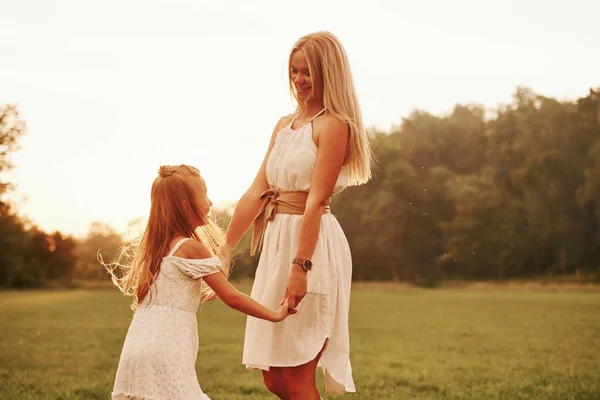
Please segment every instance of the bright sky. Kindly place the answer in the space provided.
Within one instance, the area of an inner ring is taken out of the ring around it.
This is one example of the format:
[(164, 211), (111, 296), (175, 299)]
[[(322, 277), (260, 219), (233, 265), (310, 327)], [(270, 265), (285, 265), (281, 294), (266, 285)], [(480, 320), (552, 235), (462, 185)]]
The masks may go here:
[(476, 102), (491, 107), (509, 100), (517, 85), (525, 85), (544, 95), (570, 100), (587, 94), (588, 88), (600, 85), (599, 23), (600, 4), (597, 0), (413, 1), (288, 1), (110, 0), (91, 2), (76, 0), (1, 0), (0, 5), (0, 104), (16, 102), (29, 127), (20, 151), (12, 157), (17, 167), (9, 176), (18, 186), (16, 197), (19, 211), (45, 230), (84, 235), (92, 221), (104, 221), (121, 230), (128, 221), (148, 213), (150, 185), (160, 164), (191, 164), (201, 169), (214, 203), (237, 201), (251, 182), (263, 158), (272, 129), (279, 118), (293, 110), (285, 73), (288, 50), (300, 36), (318, 30), (329, 30), (340, 38), (349, 56), (366, 124), (387, 130), (417, 107), (436, 114), (448, 112), (458, 102)]

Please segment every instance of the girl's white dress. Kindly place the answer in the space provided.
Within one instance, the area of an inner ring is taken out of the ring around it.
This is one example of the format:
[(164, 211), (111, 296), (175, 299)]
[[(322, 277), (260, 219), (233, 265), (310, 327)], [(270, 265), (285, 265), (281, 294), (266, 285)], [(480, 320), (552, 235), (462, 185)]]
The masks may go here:
[(200, 302), (202, 277), (219, 272), (222, 263), (218, 258), (196, 259), (188, 259), (172, 256), (187, 239), (182, 239), (173, 248), (169, 255), (163, 258), (160, 272), (151, 289), (152, 297), (149, 293), (135, 312), (125, 339), (116, 375), (112, 396), (112, 400), (211, 400), (202, 391), (197, 378), (195, 367), (198, 350), (198, 330), (196, 314)]
[[(320, 230), (317, 245), (312, 258), (313, 268), (308, 274), (308, 292), (297, 309), (298, 313), (276, 324), (251, 317), (247, 318), (243, 357), (243, 362), (249, 368), (267, 370), (271, 367), (286, 367), (302, 365), (314, 359), (328, 339), (328, 343), (319, 363), (325, 371), (327, 393), (355, 392), (350, 359), (348, 320), (352, 269), (351, 253), (345, 235), (333, 214), (324, 214), (321, 218)], [(298, 246), (302, 215), (277, 214), (267, 226), (260, 258), (251, 295), (255, 300), (272, 309), (277, 309), (284, 296), (290, 268)], [(267, 161), (266, 176), (271, 188), (278, 191), (309, 191), (317, 154), (317, 148), (312, 139), (312, 121), (295, 131), (290, 124), (277, 133), (274, 146)], [(345, 166), (339, 175), (334, 190), (334, 195), (347, 187), (349, 175)]]

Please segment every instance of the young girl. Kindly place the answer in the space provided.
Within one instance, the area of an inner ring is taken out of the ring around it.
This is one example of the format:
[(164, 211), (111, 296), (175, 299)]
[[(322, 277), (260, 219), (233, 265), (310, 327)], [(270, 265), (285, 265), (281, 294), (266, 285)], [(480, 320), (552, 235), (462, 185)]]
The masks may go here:
[(196, 313), (200, 302), (217, 296), (230, 307), (251, 316), (273, 322), (281, 321), (296, 310), (288, 311), (287, 302), (276, 311), (270, 310), (234, 288), (227, 280), (228, 266), (222, 231), (207, 216), (212, 204), (208, 198), (206, 186), (197, 169), (186, 165), (160, 167), (158, 176), (154, 181), (151, 192), (151, 208), (148, 223), (139, 243), (125, 248), (118, 261), (105, 265), (112, 276), (113, 281), (124, 294), (134, 296), (133, 308), (135, 312), (122, 349), (112, 395), (113, 400), (151, 399), (156, 400), (196, 399), (211, 400), (202, 391), (195, 372), (195, 365), (198, 349), (198, 339)]

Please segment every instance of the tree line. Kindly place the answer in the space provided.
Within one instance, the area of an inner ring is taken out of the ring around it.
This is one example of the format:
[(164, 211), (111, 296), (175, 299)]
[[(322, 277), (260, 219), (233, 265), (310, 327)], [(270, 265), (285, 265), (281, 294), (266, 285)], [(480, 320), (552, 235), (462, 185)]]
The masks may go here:
[[(562, 101), (537, 94), (525, 88), (517, 88), (511, 103), (488, 109), (478, 105), (458, 105), (447, 115), (436, 115), (416, 110), (388, 132), (373, 132), (372, 143), (377, 161), (375, 177), (366, 185), (349, 188), (333, 198), (331, 206), (345, 232), (352, 249), (354, 280), (393, 280), (432, 284), (449, 279), (501, 279), (576, 274), (598, 274), (600, 270), (600, 89), (591, 89), (587, 95), (574, 101)], [(85, 239), (76, 239), (57, 232), (47, 233), (17, 215), (12, 204), (4, 199), (13, 186), (1, 179), (3, 172), (11, 168), (10, 155), (17, 151), (19, 139), (27, 129), (14, 105), (0, 107), (0, 287), (23, 287), (42, 286), (54, 280), (108, 279), (97, 259), (99, 249), (105, 259), (114, 257), (119, 251), (122, 235), (104, 224), (94, 223)], [(253, 276), (258, 257), (249, 257), (249, 232), (241, 242), (235, 259), (234, 276)], [(231, 214), (223, 212), (222, 224), (226, 226)]]

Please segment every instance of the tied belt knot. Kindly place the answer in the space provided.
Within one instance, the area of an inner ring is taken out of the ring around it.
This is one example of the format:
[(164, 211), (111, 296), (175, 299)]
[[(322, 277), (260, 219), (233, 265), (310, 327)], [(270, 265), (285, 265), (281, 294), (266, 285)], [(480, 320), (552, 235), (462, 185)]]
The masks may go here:
[[(259, 212), (253, 223), (253, 227), (250, 252), (252, 256), (261, 249), (263, 242), (267, 224), (268, 222), (273, 221), (277, 214), (303, 215), (306, 207), (306, 203), (309, 192), (305, 191), (280, 191), (269, 189), (261, 194), (260, 198), (262, 202)], [(322, 213), (325, 214), (330, 212), (329, 200), (322, 210)]]

